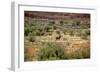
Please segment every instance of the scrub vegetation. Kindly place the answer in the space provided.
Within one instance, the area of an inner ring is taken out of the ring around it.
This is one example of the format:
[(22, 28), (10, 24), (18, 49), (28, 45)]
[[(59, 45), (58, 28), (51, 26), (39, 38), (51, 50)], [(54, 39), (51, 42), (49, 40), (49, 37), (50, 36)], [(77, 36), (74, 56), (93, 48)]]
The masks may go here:
[(90, 58), (90, 14), (72, 13), (64, 13), (52, 12), (48, 12), (30, 11), (24, 11), (24, 61), (39, 61), (56, 60), (61, 60), (78, 59), (85, 59)]

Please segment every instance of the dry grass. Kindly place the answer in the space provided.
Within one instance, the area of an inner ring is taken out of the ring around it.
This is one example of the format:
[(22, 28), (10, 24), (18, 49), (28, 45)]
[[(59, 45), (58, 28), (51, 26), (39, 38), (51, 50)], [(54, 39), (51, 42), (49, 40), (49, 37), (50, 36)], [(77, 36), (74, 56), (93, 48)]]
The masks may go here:
[(90, 49), (90, 42), (85, 40), (84, 40), (80, 42), (75, 41), (77, 42), (71, 42), (70, 45), (65, 48), (66, 51), (75, 51), (81, 49), (79, 48)]

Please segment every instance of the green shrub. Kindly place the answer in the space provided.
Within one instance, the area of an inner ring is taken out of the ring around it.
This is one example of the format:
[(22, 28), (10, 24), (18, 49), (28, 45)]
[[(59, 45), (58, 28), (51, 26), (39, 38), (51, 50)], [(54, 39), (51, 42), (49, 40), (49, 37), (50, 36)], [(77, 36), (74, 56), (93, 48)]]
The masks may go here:
[(62, 59), (66, 59), (66, 54), (64, 49), (63, 46), (59, 45), (61, 44), (53, 43), (49, 43), (48, 42), (47, 47), (44, 48), (40, 50), (40, 51), (39, 55), (38, 60), (55, 60)]
[(77, 26), (80, 25), (80, 21), (77, 21), (76, 24)]
[(36, 30), (35, 32), (34, 30), (35, 36), (40, 36), (41, 34), (42, 33), (38, 30)]
[(49, 24), (51, 26), (56, 23), (54, 21), (50, 21)]
[(53, 29), (56, 30), (57, 28), (57, 26), (55, 25), (53, 25)]
[(87, 39), (90, 33), (84, 32), (85, 33), (81, 33), (81, 38), (83, 39)]
[(50, 29), (52, 29), (52, 26), (45, 26), (44, 30), (47, 32), (49, 32)]
[(63, 25), (65, 23), (62, 21), (60, 21), (60, 24)]
[(70, 31), (69, 34), (70, 36), (74, 36), (74, 31)]
[(90, 35), (90, 31), (86, 31), (86, 35), (90, 36), (88, 35)]
[(31, 42), (35, 42), (35, 36), (30, 36), (29, 41)]
[(29, 32), (30, 32), (29, 28), (24, 28), (24, 35), (27, 36), (28, 36)]

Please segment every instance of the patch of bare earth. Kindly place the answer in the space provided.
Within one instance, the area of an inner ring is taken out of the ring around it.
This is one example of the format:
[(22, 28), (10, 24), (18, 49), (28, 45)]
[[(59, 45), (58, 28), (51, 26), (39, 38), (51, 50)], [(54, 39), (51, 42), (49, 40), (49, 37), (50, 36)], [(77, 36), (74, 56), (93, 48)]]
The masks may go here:
[(34, 48), (29, 48), (25, 51), (27, 51), (27, 53), (30, 57), (34, 57), (38, 54), (39, 50), (40, 49)]

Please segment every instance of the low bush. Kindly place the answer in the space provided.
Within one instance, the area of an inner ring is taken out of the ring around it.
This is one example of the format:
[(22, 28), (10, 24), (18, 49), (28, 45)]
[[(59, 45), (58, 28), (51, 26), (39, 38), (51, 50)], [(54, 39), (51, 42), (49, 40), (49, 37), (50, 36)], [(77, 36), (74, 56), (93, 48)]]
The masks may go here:
[(44, 60), (53, 60), (66, 59), (66, 54), (64, 49), (63, 46), (59, 45), (61, 44), (53, 43), (49, 43), (46, 45), (48, 46), (40, 50), (39, 57), (38, 55), (38, 60), (41, 60), (39, 61)]
[(30, 36), (29, 41), (31, 42), (35, 42), (35, 36)]

